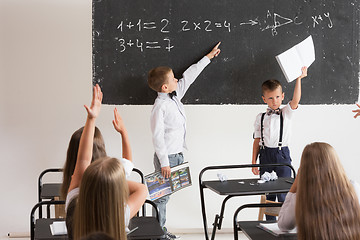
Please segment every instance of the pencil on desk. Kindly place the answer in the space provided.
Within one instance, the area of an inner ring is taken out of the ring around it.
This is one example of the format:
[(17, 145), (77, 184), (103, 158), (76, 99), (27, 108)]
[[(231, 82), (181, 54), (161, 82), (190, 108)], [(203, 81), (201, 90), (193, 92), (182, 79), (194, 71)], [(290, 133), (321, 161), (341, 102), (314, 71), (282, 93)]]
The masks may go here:
[(127, 235), (128, 235), (137, 230), (139, 227), (136, 227), (134, 228), (127, 233)]

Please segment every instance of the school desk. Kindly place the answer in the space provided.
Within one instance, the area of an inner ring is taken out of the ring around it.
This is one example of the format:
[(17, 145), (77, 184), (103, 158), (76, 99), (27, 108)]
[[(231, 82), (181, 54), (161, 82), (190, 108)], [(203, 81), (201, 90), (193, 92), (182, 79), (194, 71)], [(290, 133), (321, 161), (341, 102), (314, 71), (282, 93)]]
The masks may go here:
[(164, 232), (160, 226), (159, 222), (153, 217), (133, 217), (130, 222), (129, 227), (130, 231), (131, 230), (137, 227), (137, 229), (128, 235), (128, 239), (134, 240), (137, 239), (163, 239), (165, 236)]
[(234, 240), (238, 240), (238, 232), (241, 231), (250, 239), (255, 240), (261, 240), (265, 239), (270, 240), (275, 239), (294, 240), (298, 239), (297, 238), (296, 234), (287, 234), (279, 236), (275, 236), (272, 234), (258, 227), (259, 223), (263, 223), (264, 222), (269, 223), (273, 223), (277, 221), (238, 221), (238, 216), (240, 211), (246, 208), (264, 208), (281, 207), (283, 203), (278, 202), (276, 203), (261, 203), (249, 204), (245, 204), (236, 209), (234, 213), (233, 220), (233, 224)]
[(43, 201), (36, 204), (35, 205), (32, 209), (30, 215), (30, 228), (31, 240), (44, 240), (57, 239), (61, 239), (66, 240), (68, 236), (64, 235), (58, 236), (54, 236), (51, 234), (50, 225), (55, 221), (64, 221), (64, 219), (62, 218), (44, 218), (40, 217), (40, 214), (38, 219), (36, 219), (35, 214), (36, 210), (40, 210), (43, 206), (50, 208), (51, 205), (55, 206), (56, 205), (64, 205), (66, 201)]
[[(31, 240), (49, 240), (56, 239), (67, 240), (69, 236), (65, 235), (60, 235), (54, 236), (51, 234), (50, 225), (55, 221), (66, 221), (62, 218), (39, 218), (35, 220), (35, 211), (45, 205), (50, 205), (65, 204), (65, 201), (44, 201), (36, 204), (33, 208), (30, 215), (31, 235)], [(139, 239), (162, 239), (164, 236), (164, 232), (159, 224), (157, 208), (155, 217), (138, 216), (134, 217), (130, 220), (129, 227), (130, 230), (137, 228), (137, 229), (128, 235), (128, 239), (134, 240)], [(156, 207), (154, 203), (149, 200), (146, 200), (146, 203), (150, 204)], [(145, 214), (144, 211), (144, 207), (142, 213)]]
[[(246, 165), (232, 165), (212, 166), (206, 167), (200, 172), (199, 177), (200, 194), (201, 202), (201, 206), (205, 236), (206, 240), (209, 240), (207, 229), (208, 229), (204, 195), (204, 189), (207, 188), (221, 196), (225, 197), (222, 203), (220, 213), (215, 215), (211, 237), (211, 240), (215, 239), (216, 228), (221, 229), (222, 221), (223, 220), (226, 202), (232, 197), (243, 196), (269, 194), (287, 193), (289, 190), (296, 175), (295, 171), (291, 165), (285, 164), (248, 164)], [(276, 180), (260, 184), (257, 182), (260, 178), (246, 179), (235, 179), (224, 181), (217, 180), (207, 181), (203, 181), (203, 175), (206, 171), (225, 169), (234, 169), (258, 167), (266, 167), (278, 167), (283, 166), (290, 167), (293, 173), (294, 178), (279, 178)]]
[[(162, 239), (165, 235), (159, 224), (158, 224), (150, 217), (135, 217), (131, 219), (129, 227), (130, 230), (136, 227), (138, 228), (133, 232), (128, 235), (128, 239), (134, 240), (141, 239)], [(64, 221), (64, 219), (53, 219), (44, 218), (40, 219), (37, 219), (35, 224), (36, 226), (33, 240), (53, 240), (51, 239), (58, 240), (67, 240), (69, 236), (65, 235), (52, 236), (50, 229), (50, 225), (55, 221)]]
[(295, 240), (297, 239), (297, 235), (296, 235), (274, 236), (274, 235), (263, 230), (258, 227), (259, 223), (266, 222), (264, 221), (240, 221), (242, 222), (238, 222), (238, 226), (248, 239), (255, 240), (265, 240), (263, 239), (270, 240)]

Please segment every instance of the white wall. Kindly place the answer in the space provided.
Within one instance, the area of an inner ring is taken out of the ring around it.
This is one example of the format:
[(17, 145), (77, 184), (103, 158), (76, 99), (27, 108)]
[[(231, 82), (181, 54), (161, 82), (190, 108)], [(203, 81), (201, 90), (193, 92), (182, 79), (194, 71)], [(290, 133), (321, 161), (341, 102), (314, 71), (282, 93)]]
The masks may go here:
[[(42, 170), (52, 167), (62, 167), (69, 139), (73, 131), (83, 125), (86, 115), (82, 104), (89, 104), (91, 96), (91, 17), (91, 0), (0, 0), (0, 77), (1, 81), (0, 94), (0, 150), (1, 154), (0, 181), (1, 196), (0, 213), (0, 239), (10, 232), (27, 232), (29, 228), (29, 216), (31, 208), (37, 201), (37, 177)], [(209, 165), (250, 163), (251, 159), (253, 122), (257, 113), (264, 111), (265, 106), (247, 106), (225, 105), (223, 106), (186, 106), (188, 121), (187, 143), (190, 148), (185, 154), (186, 159), (191, 162), (192, 175), (194, 182), (193, 186), (175, 194), (169, 204), (168, 211), (168, 227), (173, 228), (202, 228), (202, 222), (199, 199), (198, 176), (201, 169)], [(360, 132), (360, 120), (353, 120), (351, 111), (355, 106), (301, 106), (294, 121), (293, 141), (291, 147), (293, 163), (297, 170), (302, 149), (308, 143), (315, 141), (325, 141), (331, 143), (337, 150), (350, 177), (360, 182), (358, 171), (360, 166), (358, 137)], [(149, 125), (149, 116), (152, 106), (118, 106), (119, 110), (128, 126), (136, 164), (145, 174), (153, 171), (152, 160), (153, 150)], [(109, 156), (121, 156), (120, 140), (111, 123), (113, 106), (104, 105), (98, 124), (104, 135)], [(259, 200), (259, 197), (245, 197), (231, 200), (224, 222), (224, 228), (230, 228), (233, 209), (242, 203)], [(214, 216), (220, 209), (220, 197), (207, 191), (209, 226)], [(241, 177), (251, 177), (250, 171), (241, 173)], [(251, 216), (242, 217), (246, 219), (255, 218), (254, 211)]]

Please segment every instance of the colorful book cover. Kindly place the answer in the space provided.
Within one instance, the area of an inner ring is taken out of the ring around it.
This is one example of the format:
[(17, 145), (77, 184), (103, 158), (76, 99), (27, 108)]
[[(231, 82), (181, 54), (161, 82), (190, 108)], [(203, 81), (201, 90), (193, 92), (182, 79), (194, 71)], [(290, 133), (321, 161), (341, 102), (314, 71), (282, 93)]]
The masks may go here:
[(171, 168), (171, 173), (170, 178), (164, 178), (160, 172), (155, 172), (151, 174), (145, 176), (145, 182), (148, 189), (149, 195), (151, 200), (155, 200), (167, 195), (171, 194), (175, 192), (184, 188), (192, 185), (190, 170), (187, 162), (182, 164)]

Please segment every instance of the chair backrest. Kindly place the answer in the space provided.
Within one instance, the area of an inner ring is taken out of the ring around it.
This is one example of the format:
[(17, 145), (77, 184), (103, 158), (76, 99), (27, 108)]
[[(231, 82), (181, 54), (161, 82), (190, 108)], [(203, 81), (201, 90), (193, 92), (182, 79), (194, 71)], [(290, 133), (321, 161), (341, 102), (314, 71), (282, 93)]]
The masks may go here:
[[(40, 202), (44, 200), (44, 199), (53, 200), (59, 200), (60, 198), (60, 191), (62, 183), (47, 183), (43, 184), (43, 178), (45, 174), (52, 173), (58, 173), (63, 171), (63, 169), (61, 168), (49, 168), (51, 169), (46, 169), (40, 173), (38, 180), (38, 202)], [(56, 205), (55, 210), (57, 212), (57, 216), (63, 216), (63, 218), (65, 214), (63, 209), (58, 208)], [(42, 215), (42, 208), (39, 208), (39, 216), (41, 219)], [(49, 219), (49, 206), (47, 211), (48, 217)]]
[[(259, 208), (259, 210), (258, 220), (261, 221), (262, 221), (264, 217), (264, 215), (277, 216), (278, 216), (280, 211), (281, 207), (263, 207)], [(266, 195), (261, 195), (261, 198), (260, 203), (262, 204), (277, 203), (279, 202), (269, 201), (271, 200), (266, 200)]]
[(241, 206), (236, 210), (234, 214), (233, 223), (236, 224), (237, 222), (237, 217), (240, 211), (246, 208), (266, 208), (277, 207), (281, 207), (283, 203), (281, 202), (277, 202), (275, 203), (264, 203), (246, 204)]
[(44, 236), (45, 235), (49, 236), (50, 239), (52, 236), (50, 232), (50, 224), (54, 221), (60, 220), (64, 221), (64, 219), (52, 218), (49, 217), (43, 220), (46, 220), (37, 226), (36, 221), (37, 220), (35, 217), (36, 210), (39, 210), (39, 219), (42, 219), (42, 216), (40, 216), (40, 208), (41, 210), (43, 205), (44, 206), (50, 207), (52, 205), (56, 206), (59, 205), (64, 205), (66, 201), (43, 201), (36, 204), (35, 205), (32, 209), (30, 215), (30, 226), (31, 240), (35, 240), (35, 229), (39, 234)]
[(238, 232), (240, 229), (238, 226), (238, 222), (237, 218), (240, 211), (246, 208), (266, 208), (277, 207), (281, 207), (283, 203), (281, 202), (277, 202), (275, 203), (266, 203), (250, 204), (246, 204), (239, 207), (235, 212), (233, 218), (233, 223), (234, 239), (237, 240), (238, 240)]
[[(159, 220), (159, 210), (156, 204), (152, 201), (148, 199), (146, 199), (144, 204), (143, 207), (147, 204), (151, 205), (154, 210), (155, 214), (155, 216), (154, 216), (157, 220), (158, 222)], [(143, 211), (142, 214), (142, 216), (146, 216), (146, 212)]]
[(137, 175), (138, 173), (141, 179), (141, 183), (145, 184), (143, 183), (145, 183), (145, 179), (143, 174), (139, 169), (135, 168), (134, 167), (132, 171), (137, 173)]
[[(38, 180), (38, 202), (42, 202), (41, 201), (43, 198), (42, 193), (41, 195), (43, 188), (44, 184), (43, 183), (43, 176), (44, 178), (45, 174), (52, 173), (56, 173), (61, 172), (64, 170), (61, 168), (49, 168), (51, 169), (46, 169), (40, 173)], [(59, 195), (56, 196), (60, 196), (60, 192), (59, 191)], [(61, 184), (63, 183), (58, 183)]]
[[(134, 169), (132, 171), (137, 173), (139, 176), (142, 184), (146, 183), (145, 182), (144, 174), (141, 172), (142, 171), (136, 168), (132, 168)], [(145, 216), (146, 216), (146, 208), (145, 203), (142, 207), (142, 215)], [(139, 216), (139, 212), (135, 215), (138, 216)]]

